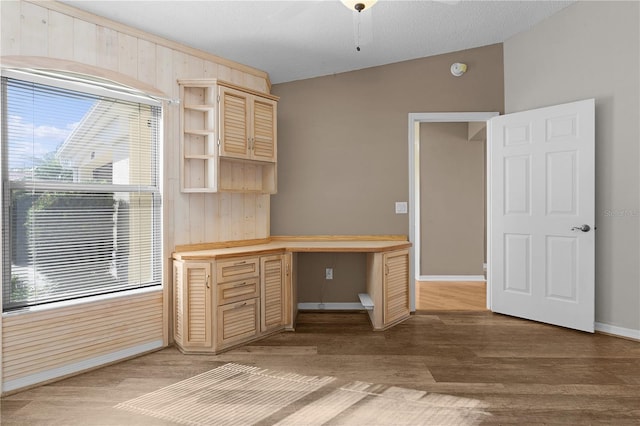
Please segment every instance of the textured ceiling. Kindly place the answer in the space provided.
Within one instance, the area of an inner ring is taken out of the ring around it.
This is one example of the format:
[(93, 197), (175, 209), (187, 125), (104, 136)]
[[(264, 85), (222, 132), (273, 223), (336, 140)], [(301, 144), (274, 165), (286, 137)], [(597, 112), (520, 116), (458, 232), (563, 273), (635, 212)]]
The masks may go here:
[[(572, 1), (486, 1), (425, 0), (419, 1), (381, 0), (370, 9), (358, 14), (349, 10), (339, 1), (248, 1), (244, 0), (228, 1), (213, 0), (205, 1), (174, 0), (170, 1), (85, 1), (62, 1), (73, 6), (113, 20), (268, 72), (273, 83), (285, 82), (359, 69), (503, 42), (510, 37), (530, 27), (572, 3)], [(357, 28), (359, 28), (360, 51), (356, 51)]]

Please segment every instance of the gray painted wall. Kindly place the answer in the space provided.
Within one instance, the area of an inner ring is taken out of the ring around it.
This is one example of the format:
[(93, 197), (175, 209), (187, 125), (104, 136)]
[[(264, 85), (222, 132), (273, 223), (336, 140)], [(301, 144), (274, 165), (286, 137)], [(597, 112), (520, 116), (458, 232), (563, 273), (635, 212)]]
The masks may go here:
[(640, 91), (639, 46), (640, 6), (638, 2), (608, 2), (578, 2), (554, 15), (528, 31), (515, 36), (504, 43), (505, 109), (507, 113), (590, 98), (596, 99), (596, 289), (596, 322), (634, 330), (640, 333), (640, 151), (639, 110)]
[(483, 265), (485, 258), (485, 142), (481, 140), (469, 140), (468, 123), (420, 123), (420, 139), (421, 243), (421, 275), (484, 275)]
[[(413, 112), (503, 111), (503, 77), (502, 44), (328, 76), (274, 85), (271, 92), (281, 97), (278, 107), (278, 193), (271, 198), (271, 235), (348, 234), (409, 234), (409, 216), (394, 214), (395, 201), (408, 201), (409, 193), (408, 172), (408, 113)], [(358, 302), (357, 292), (362, 290), (363, 275), (339, 265), (334, 269), (335, 276), (323, 302)], [(323, 280), (326, 257), (316, 256), (299, 268), (298, 287), (303, 301), (316, 302), (318, 280)], [(451, 76), (450, 67), (453, 62), (467, 62), (469, 70), (460, 78)]]

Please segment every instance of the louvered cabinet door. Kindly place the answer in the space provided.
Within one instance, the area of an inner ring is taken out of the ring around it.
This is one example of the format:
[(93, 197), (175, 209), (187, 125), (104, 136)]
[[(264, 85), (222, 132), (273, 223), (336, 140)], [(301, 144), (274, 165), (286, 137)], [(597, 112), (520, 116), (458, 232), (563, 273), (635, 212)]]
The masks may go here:
[(233, 303), (217, 307), (217, 345), (216, 349), (221, 349), (250, 340), (258, 335), (259, 329), (259, 298), (253, 298), (241, 302)]
[(207, 263), (174, 261), (174, 302), (175, 306), (174, 335), (177, 344), (186, 351), (193, 349), (203, 349), (210, 348), (212, 344), (212, 306), (211, 283), (211, 264)]
[(275, 101), (268, 99), (253, 97), (252, 110), (252, 114), (251, 155), (253, 159), (261, 161), (276, 162), (276, 149), (277, 145), (276, 141), (277, 105)]
[(383, 316), (383, 321), (385, 326), (410, 316), (409, 287), (409, 254), (408, 250), (407, 249), (383, 254), (383, 265), (384, 269), (383, 278), (384, 307)]
[(278, 329), (283, 328), (285, 320), (285, 255), (275, 255), (261, 257), (261, 331), (266, 332)]
[(230, 88), (221, 86), (219, 92), (219, 111), (220, 115), (219, 120), (220, 126), (219, 130), (220, 144), (220, 156), (244, 159), (249, 159), (250, 155), (250, 146), (249, 122), (250, 118), (249, 111), (252, 95)]

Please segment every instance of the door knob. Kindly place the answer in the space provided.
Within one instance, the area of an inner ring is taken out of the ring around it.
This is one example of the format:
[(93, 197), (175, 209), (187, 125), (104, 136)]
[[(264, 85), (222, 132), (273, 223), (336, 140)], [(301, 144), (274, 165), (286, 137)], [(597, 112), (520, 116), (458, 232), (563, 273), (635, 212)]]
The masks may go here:
[(570, 229), (573, 231), (578, 231), (587, 232), (591, 230), (591, 228), (589, 225), (585, 224), (581, 225), (583, 226), (573, 227)]

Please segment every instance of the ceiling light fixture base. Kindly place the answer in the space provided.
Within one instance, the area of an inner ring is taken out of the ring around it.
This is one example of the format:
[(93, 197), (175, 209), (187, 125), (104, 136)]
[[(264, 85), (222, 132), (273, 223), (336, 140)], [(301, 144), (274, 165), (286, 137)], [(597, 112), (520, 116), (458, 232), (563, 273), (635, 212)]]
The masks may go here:
[(363, 10), (371, 8), (375, 4), (377, 0), (341, 0), (342, 3), (349, 9), (353, 11), (362, 12)]

